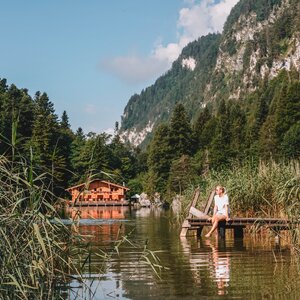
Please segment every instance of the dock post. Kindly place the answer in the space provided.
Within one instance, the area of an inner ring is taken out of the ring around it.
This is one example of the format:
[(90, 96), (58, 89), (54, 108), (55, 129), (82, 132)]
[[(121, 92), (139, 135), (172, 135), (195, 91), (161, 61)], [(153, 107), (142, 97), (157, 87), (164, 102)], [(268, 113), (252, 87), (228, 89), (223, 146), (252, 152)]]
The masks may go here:
[(203, 229), (203, 226), (202, 226), (198, 228), (197, 231), (197, 237), (200, 237)]
[(218, 225), (218, 229), (217, 229), (219, 234), (222, 239), (225, 239), (226, 233), (226, 221), (220, 221)]
[(237, 226), (235, 227), (234, 228), (234, 238), (243, 238), (243, 226)]

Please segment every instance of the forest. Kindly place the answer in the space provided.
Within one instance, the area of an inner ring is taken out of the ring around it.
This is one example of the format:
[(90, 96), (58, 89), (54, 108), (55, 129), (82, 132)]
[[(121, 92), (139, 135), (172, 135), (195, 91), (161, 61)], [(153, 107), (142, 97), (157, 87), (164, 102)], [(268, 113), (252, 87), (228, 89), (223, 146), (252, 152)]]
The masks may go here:
[(80, 127), (73, 133), (66, 110), (59, 119), (53, 105), (46, 93), (37, 92), (33, 98), (28, 94), (28, 90), (18, 88), (13, 84), (8, 87), (6, 79), (0, 80), (0, 98), (1, 116), (0, 120), (1, 136), (0, 152), (11, 161), (24, 161), (33, 167), (35, 174), (46, 174), (54, 194), (60, 197), (68, 197), (64, 189), (92, 178), (104, 178), (120, 184), (124, 183), (131, 189), (130, 194), (145, 192), (152, 196), (157, 191), (169, 202), (175, 194), (181, 194), (191, 187), (196, 185), (212, 172), (231, 170), (250, 161), (256, 166), (261, 162), (275, 161), (283, 164), (299, 160), (300, 154), (300, 90), (299, 73), (283, 71), (273, 81), (262, 81), (258, 89), (240, 101), (231, 100), (208, 104), (201, 110), (194, 122), (190, 120), (183, 104), (179, 101), (176, 105), (169, 122), (161, 124), (155, 131), (148, 145), (142, 149), (123, 142), (118, 134), (118, 121), (115, 125), (115, 134), (112, 136), (105, 133), (84, 133)]

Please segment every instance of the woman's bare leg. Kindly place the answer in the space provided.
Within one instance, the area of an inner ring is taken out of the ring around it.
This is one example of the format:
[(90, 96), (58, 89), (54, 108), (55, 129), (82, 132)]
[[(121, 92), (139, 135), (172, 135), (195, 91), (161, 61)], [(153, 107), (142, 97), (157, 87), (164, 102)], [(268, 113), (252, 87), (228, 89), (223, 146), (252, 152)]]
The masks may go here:
[(204, 236), (207, 237), (207, 238), (211, 236), (211, 235), (218, 226), (219, 221), (226, 220), (226, 216), (222, 215), (215, 215), (212, 219), (212, 227), (210, 231)]

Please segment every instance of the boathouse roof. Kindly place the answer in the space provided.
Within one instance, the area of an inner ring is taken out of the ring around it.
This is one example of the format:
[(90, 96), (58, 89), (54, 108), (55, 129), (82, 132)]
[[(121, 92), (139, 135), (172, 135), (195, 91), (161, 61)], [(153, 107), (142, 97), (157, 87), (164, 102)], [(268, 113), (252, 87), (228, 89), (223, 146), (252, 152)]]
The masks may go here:
[(83, 183), (67, 188), (66, 191), (71, 191), (71, 190), (80, 188), (86, 186), (88, 190), (90, 184), (96, 181), (98, 181), (102, 183), (108, 184), (108, 185), (124, 189), (125, 190), (129, 190), (129, 188), (125, 187), (125, 186), (114, 183), (107, 181), (99, 179), (94, 179), (89, 182), (85, 183)]

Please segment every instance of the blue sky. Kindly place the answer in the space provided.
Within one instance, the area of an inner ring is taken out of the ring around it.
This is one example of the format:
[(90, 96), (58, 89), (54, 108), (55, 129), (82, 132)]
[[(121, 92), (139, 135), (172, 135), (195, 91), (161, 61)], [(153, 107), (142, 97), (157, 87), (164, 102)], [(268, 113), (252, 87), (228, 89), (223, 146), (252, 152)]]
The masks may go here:
[(119, 121), (125, 106), (131, 96), (153, 83), (155, 79), (169, 69), (171, 64), (178, 56), (182, 48), (189, 42), (209, 32), (221, 31), (224, 22), (232, 6), (237, 3), (237, 0), (203, 0), (199, 1), (189, 0), (122, 0), (90, 0), (86, 1), (80, 0), (13, 0), (7, 1), (1, 0), (0, 21), (1, 34), (0, 53), (0, 78), (6, 78), (9, 84), (14, 83), (20, 88), (27, 88), (32, 96), (38, 91), (46, 92), (53, 103), (57, 114), (61, 116), (63, 109), (67, 111), (73, 131), (82, 126), (85, 133), (106, 131), (114, 127), (115, 121)]

